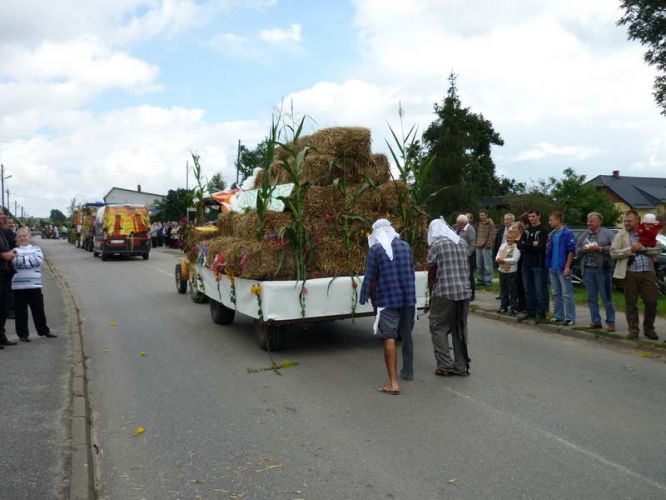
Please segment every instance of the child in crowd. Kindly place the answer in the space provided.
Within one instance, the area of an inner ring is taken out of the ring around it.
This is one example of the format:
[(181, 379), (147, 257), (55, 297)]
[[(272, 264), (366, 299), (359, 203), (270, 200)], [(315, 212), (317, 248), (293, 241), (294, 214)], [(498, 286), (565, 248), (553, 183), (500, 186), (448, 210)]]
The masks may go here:
[(44, 302), (42, 292), (42, 279), (41, 266), (44, 259), (42, 251), (39, 247), (30, 244), (30, 231), (26, 228), (20, 228), (17, 233), (17, 240), (16, 257), (13, 262), (17, 271), (12, 280), (12, 288), (14, 295), (15, 309), (16, 334), (21, 342), (30, 342), (28, 324), (28, 308), (29, 306), (38, 335), (53, 338), (58, 337), (51, 332), (48, 326), (44, 309)]
[[(642, 223), (638, 225), (636, 231), (639, 237), (639, 242), (646, 247), (653, 248), (657, 246), (657, 236), (660, 232), (663, 226), (661, 222), (657, 221), (655, 214), (648, 213), (643, 216)], [(656, 262), (656, 256), (652, 256), (653, 262)]]
[(516, 229), (512, 228), (507, 231), (506, 243), (501, 245), (496, 256), (496, 260), (499, 265), (500, 279), (500, 290), (501, 304), (498, 310), (500, 314), (508, 313), (514, 316), (517, 312), (518, 306), (518, 291), (517, 287), (518, 283), (517, 272), (519, 259), (521, 254), (515, 242), (517, 235)]

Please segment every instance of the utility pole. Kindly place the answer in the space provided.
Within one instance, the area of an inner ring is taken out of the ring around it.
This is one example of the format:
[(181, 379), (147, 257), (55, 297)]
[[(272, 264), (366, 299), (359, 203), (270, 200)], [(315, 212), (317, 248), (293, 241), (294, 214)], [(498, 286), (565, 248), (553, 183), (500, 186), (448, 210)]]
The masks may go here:
[(16, 198), (15, 200), (15, 209), (13, 213), (14, 215), (14, 217), (18, 217), (17, 202)]
[(189, 162), (186, 162), (186, 191), (189, 191)]
[(236, 172), (236, 187), (238, 187), (240, 171), (240, 161), (241, 145), (241, 141), (239, 138), (238, 143), (237, 151)]
[(10, 208), (10, 192), (8, 188), (6, 189), (7, 201), (7, 205), (8, 211)]
[[(4, 196), (5, 192), (4, 185), (4, 181), (12, 177), (12, 175), (5, 176), (4, 173), (4, 165), (0, 163), (0, 185), (1, 199), (2, 203), (1, 206), (4, 211), (5, 205), (5, 200)], [(9, 210), (9, 198), (7, 201), (7, 207)]]

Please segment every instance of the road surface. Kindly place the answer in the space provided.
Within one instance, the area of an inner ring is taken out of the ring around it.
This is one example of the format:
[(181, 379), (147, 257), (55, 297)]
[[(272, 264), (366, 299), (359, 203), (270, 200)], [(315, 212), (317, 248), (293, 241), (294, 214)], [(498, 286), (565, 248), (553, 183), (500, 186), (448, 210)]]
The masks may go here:
[(290, 330), (286, 349), (275, 355), (275, 362), (290, 360), (299, 365), (279, 372), (259, 370), (270, 366), (269, 356), (257, 348), (250, 319), (239, 316), (229, 328), (213, 324), (207, 307), (176, 293), (173, 276), (176, 255), (158, 249), (147, 260), (101, 260), (62, 241), (43, 241), (42, 246), (70, 284), (82, 313), (96, 446), (100, 449), (97, 490), (104, 499), (163, 498), (405, 499), (666, 498), (666, 364), (579, 340), (540, 333), (531, 326), (514, 326), (471, 315), (470, 324), (471, 377), (437, 378), (426, 319), (415, 324), (415, 381), (402, 383), (402, 395), (389, 397), (374, 390), (385, 380), (381, 344), (371, 333), (371, 319), (330, 323)]

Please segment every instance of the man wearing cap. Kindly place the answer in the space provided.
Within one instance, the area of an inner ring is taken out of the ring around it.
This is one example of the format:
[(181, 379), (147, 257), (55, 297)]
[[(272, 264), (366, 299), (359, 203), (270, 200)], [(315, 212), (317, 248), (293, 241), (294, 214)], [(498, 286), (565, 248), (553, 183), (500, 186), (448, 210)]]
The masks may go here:
[[(435, 219), (429, 224), (428, 243), (430, 247), (428, 255), (428, 285), (430, 293), (430, 330), (437, 366), (435, 374), (439, 376), (465, 376), (469, 374), (469, 356), (467, 350), (467, 322), (471, 292), (467, 243), (459, 236), (441, 219)], [(454, 359), (451, 358), (448, 335), (452, 336)]]
[(370, 247), (366, 261), (366, 266), (359, 301), (363, 305), (369, 298), (377, 312), (374, 328), (375, 334), (379, 333), (383, 338), (385, 362), (390, 382), (379, 387), (378, 391), (386, 394), (399, 395), (400, 389), (397, 378), (396, 338), (402, 337), (402, 362), (401, 378), (405, 380), (413, 380), (413, 352), (412, 333), (416, 311), (415, 272), (411, 247), (401, 239), (388, 220), (379, 218), (372, 226), (373, 232), (367, 239)]

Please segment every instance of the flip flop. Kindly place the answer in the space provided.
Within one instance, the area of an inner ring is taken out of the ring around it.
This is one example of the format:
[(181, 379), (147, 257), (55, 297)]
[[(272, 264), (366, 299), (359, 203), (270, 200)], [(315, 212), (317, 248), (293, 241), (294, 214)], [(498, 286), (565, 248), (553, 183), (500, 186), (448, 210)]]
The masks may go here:
[(389, 390), (384, 387), (385, 386), (381, 386), (377, 388), (377, 391), (383, 393), (391, 395), (399, 395), (401, 391), (397, 390)]

